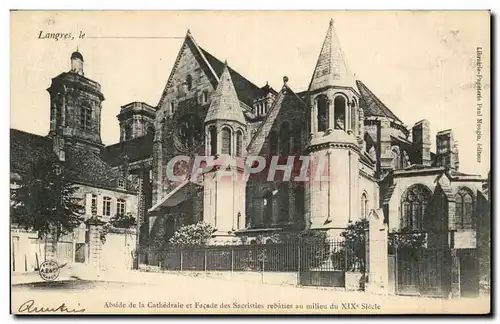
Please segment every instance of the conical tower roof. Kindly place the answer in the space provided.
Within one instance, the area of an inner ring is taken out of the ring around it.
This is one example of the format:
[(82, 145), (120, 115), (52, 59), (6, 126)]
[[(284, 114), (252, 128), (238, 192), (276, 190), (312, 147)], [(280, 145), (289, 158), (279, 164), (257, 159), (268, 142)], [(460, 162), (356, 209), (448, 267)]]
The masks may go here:
[(229, 120), (236, 121), (246, 126), (246, 122), (242, 111), (239, 102), (231, 77), (227, 64), (227, 62), (225, 62), (223, 71), (220, 77), (220, 80), (216, 90), (211, 99), (211, 103), (205, 119), (205, 123), (216, 120)]
[(344, 54), (341, 48), (340, 43), (334, 28), (333, 19), (330, 22), (329, 26), (313, 75), (309, 88), (309, 91), (313, 91), (325, 87), (330, 86), (351, 87), (355, 90), (355, 85), (354, 78), (349, 68)]

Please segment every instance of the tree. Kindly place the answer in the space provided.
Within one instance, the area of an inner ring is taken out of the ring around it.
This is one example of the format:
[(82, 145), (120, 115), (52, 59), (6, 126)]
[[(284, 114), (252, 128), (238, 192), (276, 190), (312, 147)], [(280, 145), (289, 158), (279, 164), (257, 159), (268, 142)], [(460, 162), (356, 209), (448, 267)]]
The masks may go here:
[(103, 244), (106, 242), (106, 236), (108, 233), (112, 228), (123, 229), (129, 229), (135, 227), (137, 224), (135, 217), (130, 213), (126, 213), (128, 214), (117, 214), (110, 219), (103, 227), (101, 234), (100, 233), (100, 238)]
[(74, 195), (78, 189), (64, 173), (61, 167), (47, 158), (41, 158), (29, 167), (26, 172), (22, 177), (19, 187), (11, 189), (11, 212), (12, 222), (25, 229), (37, 232), (39, 238), (47, 237), (53, 235), (53, 238), (56, 242), (62, 235), (70, 233), (84, 221), (84, 210), (81, 204), (82, 199)]
[(185, 225), (176, 230), (173, 235), (168, 242), (170, 246), (175, 247), (199, 247), (207, 245), (207, 244), (213, 233), (213, 229), (211, 225), (203, 222), (199, 222), (195, 224)]

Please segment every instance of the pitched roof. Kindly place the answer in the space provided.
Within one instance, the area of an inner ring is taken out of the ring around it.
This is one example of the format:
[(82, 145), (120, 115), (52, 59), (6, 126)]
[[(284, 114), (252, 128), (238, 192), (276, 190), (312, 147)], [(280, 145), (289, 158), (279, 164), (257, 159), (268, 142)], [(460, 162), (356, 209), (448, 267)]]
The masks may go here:
[[(234, 70), (229, 67), (229, 71), (235, 89), (239, 100), (251, 107), (253, 106), (253, 100), (254, 100), (264, 95), (266, 90), (259, 87), (250, 81)], [(204, 49), (200, 47), (201, 51), (219, 78), (220, 78), (224, 70), (224, 63)]]
[(212, 96), (211, 103), (206, 116), (205, 121), (206, 122), (217, 120), (234, 120), (246, 126), (245, 118), (240, 107), (239, 101), (235, 90), (227, 64), (225, 64), (220, 80), (215, 92)]
[(281, 91), (278, 94), (275, 100), (271, 106), (268, 113), (253, 134), (250, 142), (247, 147), (247, 150), (250, 155), (255, 154), (259, 154), (264, 144), (264, 141), (255, 140), (258, 138), (267, 138), (276, 119), (281, 109), (289, 109), (296, 105), (304, 108), (304, 113), (307, 106), (298, 95), (289, 88), (288, 85), (284, 84)]
[(381, 101), (364, 83), (359, 80), (356, 80), (356, 85), (360, 91), (361, 97), (360, 102), (360, 106), (363, 110), (365, 116), (379, 116), (391, 118), (402, 123), (402, 121)]
[(53, 146), (51, 138), (29, 133), (15, 129), (10, 129), (10, 166), (12, 171), (24, 171), (35, 161), (41, 158), (48, 158), (57, 161), (57, 157), (52, 149)]
[(136, 138), (126, 141), (107, 146), (104, 148), (101, 154), (102, 159), (112, 166), (115, 166), (121, 164), (122, 160), (125, 155), (128, 156), (129, 162), (133, 162), (148, 159), (146, 158), (152, 157), (153, 151), (153, 135), (146, 135), (141, 137)]
[(50, 137), (46, 137), (13, 129), (11, 129), (10, 160), (12, 171), (23, 172), (36, 161), (42, 158), (47, 158), (59, 163), (63, 166), (67, 175), (76, 182), (116, 190), (118, 178), (120, 178), (120, 174), (104, 161), (95, 153), (89, 149), (67, 145), (65, 152), (65, 161), (60, 162), (53, 150), (53, 141)]
[(317, 61), (309, 87), (309, 91), (313, 91), (328, 86), (336, 86), (351, 87), (355, 90), (355, 85), (354, 78), (349, 68), (344, 54), (341, 48), (339, 40), (333, 26), (333, 20), (331, 20), (329, 26), (320, 54)]
[(64, 167), (67, 168), (67, 172), (74, 181), (91, 185), (113, 189), (116, 189), (118, 184), (117, 182), (121, 175), (95, 153), (89, 149), (85, 148), (70, 146), (66, 148)]

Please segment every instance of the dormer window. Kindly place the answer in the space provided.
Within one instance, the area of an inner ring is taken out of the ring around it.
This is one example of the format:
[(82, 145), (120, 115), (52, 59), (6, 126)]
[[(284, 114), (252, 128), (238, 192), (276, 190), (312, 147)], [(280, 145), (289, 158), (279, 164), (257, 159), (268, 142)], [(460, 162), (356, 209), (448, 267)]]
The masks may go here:
[(125, 179), (121, 178), (119, 178), (118, 181), (118, 188), (123, 189), (125, 188), (126, 184), (126, 183)]

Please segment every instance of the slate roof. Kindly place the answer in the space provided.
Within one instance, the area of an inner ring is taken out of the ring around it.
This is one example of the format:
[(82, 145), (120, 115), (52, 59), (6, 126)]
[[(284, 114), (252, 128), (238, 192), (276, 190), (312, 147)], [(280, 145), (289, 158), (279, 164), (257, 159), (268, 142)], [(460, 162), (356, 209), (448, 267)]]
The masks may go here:
[(219, 120), (229, 120), (236, 121), (243, 125), (246, 125), (245, 118), (241, 109), (237, 95), (230, 74), (227, 64), (225, 64), (223, 72), (216, 90), (212, 97), (210, 106), (205, 119), (205, 123), (210, 121)]
[[(235, 89), (239, 100), (251, 107), (253, 106), (253, 101), (265, 95), (265, 89), (259, 87), (253, 83), (231, 68), (229, 66), (229, 71)], [(201, 51), (219, 78), (220, 78), (223, 72), (224, 68), (224, 63), (211, 54), (203, 48), (199, 47)]]
[(140, 161), (152, 157), (153, 153), (153, 135), (147, 135), (140, 137), (136, 138), (126, 141), (107, 146), (104, 148), (101, 155), (102, 159), (112, 166), (116, 166), (122, 163), (124, 155), (127, 155), (130, 162)]
[(309, 91), (314, 91), (329, 86), (334, 86), (351, 87), (355, 90), (355, 84), (353, 75), (350, 70), (333, 25), (333, 20), (331, 20), (314, 71), (309, 87)]
[(31, 165), (35, 161), (41, 158), (48, 158), (57, 161), (57, 157), (52, 149), (53, 144), (50, 138), (14, 129), (10, 129), (10, 166), (12, 171), (21, 172), (26, 171)]
[(98, 155), (91, 150), (73, 147), (68, 145), (65, 151), (65, 161), (59, 161), (53, 150), (53, 143), (51, 138), (29, 133), (14, 129), (10, 129), (10, 160), (11, 170), (15, 172), (24, 172), (35, 161), (42, 158), (47, 158), (62, 165), (67, 175), (76, 182), (98, 187), (108, 188), (113, 190), (117, 189), (120, 174), (115, 170)]
[(356, 84), (359, 90), (361, 95), (360, 102), (360, 106), (363, 110), (365, 116), (378, 116), (391, 118), (402, 123), (402, 121), (381, 101), (364, 83), (359, 80), (356, 80)]

